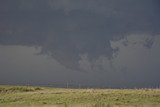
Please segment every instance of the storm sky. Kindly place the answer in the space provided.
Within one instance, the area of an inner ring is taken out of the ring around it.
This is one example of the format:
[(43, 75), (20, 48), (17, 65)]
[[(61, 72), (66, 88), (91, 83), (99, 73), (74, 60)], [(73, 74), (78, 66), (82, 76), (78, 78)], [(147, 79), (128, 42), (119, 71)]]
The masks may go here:
[(156, 87), (160, 86), (160, 0), (81, 0), (0, 0), (0, 84), (20, 84), (24, 85), (28, 84), (37, 85), (47, 85), (60, 86), (64, 87), (67, 82), (69, 85), (76, 87), (80, 84), (84, 87), (109, 87), (113, 88)]

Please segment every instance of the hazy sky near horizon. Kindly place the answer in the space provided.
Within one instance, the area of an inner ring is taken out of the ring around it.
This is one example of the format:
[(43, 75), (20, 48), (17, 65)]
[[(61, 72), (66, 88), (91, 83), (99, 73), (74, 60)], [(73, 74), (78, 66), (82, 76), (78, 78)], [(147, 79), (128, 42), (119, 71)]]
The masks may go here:
[(78, 0), (5, 0), (1, 0), (0, 3), (0, 84), (50, 84), (62, 86), (68, 82), (75, 85), (81, 84), (86, 87), (92, 86), (97, 87), (157, 87), (160, 83), (160, 19), (160, 0)]

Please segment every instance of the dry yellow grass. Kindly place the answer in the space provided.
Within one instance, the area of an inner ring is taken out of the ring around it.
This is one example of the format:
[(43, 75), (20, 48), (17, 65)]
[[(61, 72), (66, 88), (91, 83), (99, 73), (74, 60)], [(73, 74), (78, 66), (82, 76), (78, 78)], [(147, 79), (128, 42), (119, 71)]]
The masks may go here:
[(17, 86), (0, 86), (0, 107), (160, 107), (160, 90), (158, 89), (69, 89), (57, 88), (37, 87)]

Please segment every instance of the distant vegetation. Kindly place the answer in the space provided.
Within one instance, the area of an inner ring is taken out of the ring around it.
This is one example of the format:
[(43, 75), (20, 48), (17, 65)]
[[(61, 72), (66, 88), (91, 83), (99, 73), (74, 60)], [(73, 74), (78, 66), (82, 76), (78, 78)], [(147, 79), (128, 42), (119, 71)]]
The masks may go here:
[(0, 86), (0, 107), (129, 107), (160, 107), (160, 90), (158, 89), (72, 89), (54, 88), (40, 87), (20, 86)]
[(40, 90), (42, 89), (38, 87), (34, 87), (22, 86), (0, 86), (0, 91), (1, 95), (3, 93), (9, 93), (22, 92), (27, 92)]

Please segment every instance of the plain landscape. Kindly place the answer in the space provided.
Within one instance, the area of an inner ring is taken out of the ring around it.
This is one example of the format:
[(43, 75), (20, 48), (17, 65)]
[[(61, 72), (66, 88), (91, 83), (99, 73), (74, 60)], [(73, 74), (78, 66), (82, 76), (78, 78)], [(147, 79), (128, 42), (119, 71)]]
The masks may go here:
[(31, 86), (11, 86), (1, 85), (0, 88), (0, 107), (160, 107), (160, 90), (158, 89), (80, 89), (60, 88), (41, 87)]
[(0, 107), (160, 107), (160, 0), (0, 0)]

